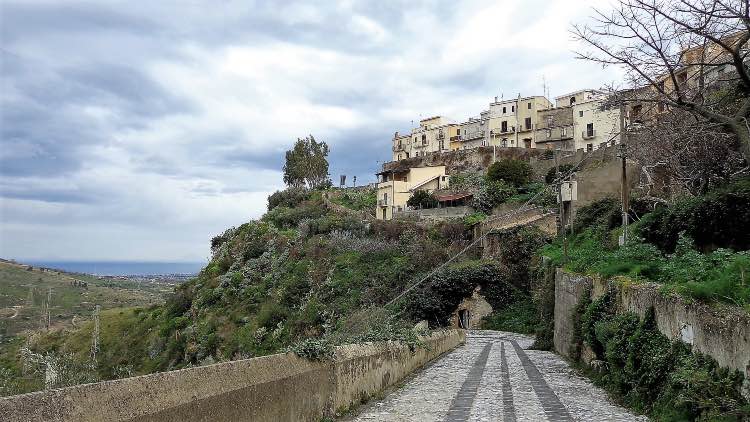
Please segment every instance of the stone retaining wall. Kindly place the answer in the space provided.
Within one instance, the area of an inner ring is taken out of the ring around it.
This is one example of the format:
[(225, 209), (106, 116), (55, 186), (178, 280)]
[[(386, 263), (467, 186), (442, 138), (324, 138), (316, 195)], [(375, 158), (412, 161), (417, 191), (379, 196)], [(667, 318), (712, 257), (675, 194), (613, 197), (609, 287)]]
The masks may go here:
[(281, 354), (104, 382), (14, 396), (0, 399), (0, 420), (9, 422), (24, 421), (219, 421), (316, 421), (396, 383), (413, 371), (465, 341), (465, 333), (460, 330), (445, 330), (424, 338), (428, 348), (420, 348), (413, 352), (404, 344), (389, 342), (338, 347), (332, 362), (312, 362), (290, 354)]
[(618, 312), (633, 312), (643, 318), (649, 308), (654, 307), (656, 321), (659, 331), (670, 339), (683, 341), (691, 346), (693, 350), (710, 356), (715, 359), (720, 366), (738, 370), (750, 380), (750, 314), (738, 308), (723, 308), (711, 307), (697, 303), (690, 303), (680, 296), (674, 295), (665, 296), (659, 292), (659, 285), (651, 283), (635, 284), (611, 282), (592, 277), (568, 273), (557, 268), (555, 280), (555, 325), (554, 342), (556, 351), (569, 358), (573, 342), (573, 330), (572, 315), (577, 304), (588, 294), (594, 299), (602, 295), (610, 288), (615, 289)]

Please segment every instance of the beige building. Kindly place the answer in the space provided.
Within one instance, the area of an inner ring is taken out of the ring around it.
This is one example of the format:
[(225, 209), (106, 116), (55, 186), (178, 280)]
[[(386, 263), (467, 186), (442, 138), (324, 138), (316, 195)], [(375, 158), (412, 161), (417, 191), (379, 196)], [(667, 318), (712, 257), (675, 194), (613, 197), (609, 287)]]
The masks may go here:
[(458, 135), (458, 125), (454, 124), (447, 118), (443, 116), (435, 116), (429, 118), (420, 120), (420, 125), (416, 128), (412, 128), (410, 135), (402, 135), (396, 132), (392, 141), (393, 161), (414, 157), (426, 155), (427, 153), (445, 151), (450, 150), (450, 138)]
[(620, 108), (618, 105), (608, 104), (605, 96), (601, 96), (588, 101), (576, 104), (572, 107), (574, 121), (573, 138), (574, 148), (590, 151), (603, 147), (620, 143)]
[(445, 166), (429, 166), (427, 167), (416, 167), (402, 170), (386, 171), (378, 173), (376, 214), (377, 219), (388, 220), (393, 218), (394, 211), (405, 210), (407, 201), (416, 190), (423, 190), (430, 192), (448, 187), (448, 177), (445, 172)]
[(613, 145), (619, 142), (620, 110), (618, 106), (608, 104), (606, 95), (599, 91), (588, 89), (556, 97), (556, 107), (538, 112), (538, 119), (539, 123), (536, 132), (537, 148), (557, 149), (572, 151), (580, 149), (591, 151), (607, 145)]
[(539, 124), (539, 111), (550, 109), (553, 105), (545, 96), (522, 97), (519, 95), (516, 99), (499, 100), (495, 97), (495, 102), (490, 103), (489, 114), (489, 145), (504, 147), (536, 148), (536, 129)]

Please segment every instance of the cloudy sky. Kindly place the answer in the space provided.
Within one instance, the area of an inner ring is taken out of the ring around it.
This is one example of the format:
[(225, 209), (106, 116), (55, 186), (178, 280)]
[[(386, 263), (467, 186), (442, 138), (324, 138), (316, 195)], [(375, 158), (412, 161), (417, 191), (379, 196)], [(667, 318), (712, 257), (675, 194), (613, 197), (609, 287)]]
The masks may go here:
[(0, 0), (2, 86), (0, 92), (0, 257), (15, 259), (205, 261), (210, 237), (264, 213), (267, 194), (283, 187), (280, 172), (284, 152), (299, 137), (311, 134), (331, 145), (331, 175), (357, 175), (360, 182), (372, 181), (379, 162), (389, 159), (392, 132), (409, 130), (412, 120), (441, 113), (459, 121), (480, 112), (494, 96), (541, 95), (544, 76), (553, 97), (583, 87), (599, 87), (618, 78), (614, 71), (574, 60), (572, 51), (577, 48), (568, 33), (571, 23), (585, 21), (591, 6), (606, 7), (607, 0), (391, 1), (290, 2), (284, 1), (76, 1)]

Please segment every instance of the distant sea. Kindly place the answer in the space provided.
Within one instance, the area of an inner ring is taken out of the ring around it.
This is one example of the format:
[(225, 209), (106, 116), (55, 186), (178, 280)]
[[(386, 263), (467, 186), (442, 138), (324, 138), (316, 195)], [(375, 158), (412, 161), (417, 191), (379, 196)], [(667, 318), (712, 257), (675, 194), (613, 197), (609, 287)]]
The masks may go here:
[(35, 266), (57, 269), (70, 272), (84, 273), (98, 275), (120, 276), (129, 275), (154, 275), (177, 274), (196, 274), (207, 264), (203, 263), (177, 262), (179, 263), (159, 262), (105, 262), (101, 261), (95, 262), (52, 261), (32, 261), (23, 263)]

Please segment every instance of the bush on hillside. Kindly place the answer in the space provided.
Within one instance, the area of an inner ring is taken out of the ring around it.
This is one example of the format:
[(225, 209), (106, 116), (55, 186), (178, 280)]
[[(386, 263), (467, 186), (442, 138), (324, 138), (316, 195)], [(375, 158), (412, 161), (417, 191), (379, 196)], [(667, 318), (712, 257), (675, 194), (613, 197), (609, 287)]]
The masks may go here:
[(605, 197), (582, 207), (578, 209), (573, 224), (573, 232), (580, 233), (587, 229), (595, 229), (599, 228), (607, 231), (613, 229), (621, 224), (622, 218), (620, 201), (611, 197)]
[(417, 190), (407, 201), (407, 206), (414, 208), (425, 209), (434, 208), (438, 206), (438, 202), (435, 196), (431, 193), (424, 190)]
[(509, 184), (501, 180), (497, 181), (486, 180), (474, 194), (471, 204), (472, 207), (479, 212), (487, 214), (491, 214), (494, 207), (503, 203), (513, 196), (516, 192), (516, 189)]
[(695, 241), (696, 246), (701, 250), (706, 251), (718, 248), (730, 248), (736, 250), (745, 250), (750, 249), (750, 192), (750, 179), (745, 179), (703, 196), (684, 200), (671, 207), (660, 208), (646, 216), (641, 223), (641, 235), (649, 242), (653, 243), (666, 253), (672, 253), (677, 245), (680, 232), (684, 232)]
[(264, 215), (263, 220), (268, 221), (278, 228), (283, 229), (297, 228), (302, 221), (314, 219), (321, 217), (326, 214), (326, 208), (320, 203), (316, 201), (306, 201), (293, 208), (282, 206), (278, 206), (273, 209)]
[(302, 202), (308, 200), (310, 197), (310, 191), (305, 188), (299, 188), (291, 187), (284, 190), (275, 192), (268, 197), (268, 212), (279, 206), (294, 208)]
[(487, 178), (491, 181), (503, 181), (517, 187), (529, 183), (533, 175), (533, 170), (528, 162), (522, 160), (512, 159), (503, 159), (491, 165), (487, 171)]
[(437, 274), (408, 296), (406, 307), (413, 320), (428, 320), (431, 325), (444, 326), (448, 324), (450, 316), (464, 298), (470, 297), (474, 288), (479, 285), (483, 297), (496, 309), (513, 302), (515, 289), (509, 281), (507, 269), (494, 263), (479, 261), (470, 261), (451, 266)]

